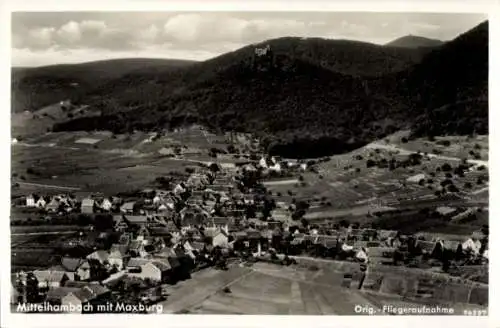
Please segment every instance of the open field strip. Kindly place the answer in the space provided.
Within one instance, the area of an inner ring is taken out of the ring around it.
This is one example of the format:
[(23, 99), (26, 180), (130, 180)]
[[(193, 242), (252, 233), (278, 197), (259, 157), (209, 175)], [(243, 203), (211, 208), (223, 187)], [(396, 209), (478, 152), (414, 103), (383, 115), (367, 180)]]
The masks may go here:
[(286, 180), (278, 180), (264, 181), (263, 184), (265, 186), (269, 186), (286, 185), (295, 184), (299, 182), (299, 180), (297, 179), (288, 179)]
[[(398, 151), (402, 155), (408, 155), (416, 152), (400, 148), (394, 145), (390, 145), (377, 143), (372, 143), (365, 146), (366, 148), (373, 149), (382, 149), (392, 151)], [(452, 157), (428, 153), (426, 156), (430, 158), (434, 158), (443, 160), (454, 161), (462, 161), (462, 159), (457, 157)], [(480, 160), (467, 159), (466, 162), (476, 165), (483, 165), (488, 168), (488, 161)]]
[(53, 231), (51, 232), (35, 232), (17, 233), (12, 233), (11, 236), (30, 236), (49, 235), (54, 235), (73, 234), (77, 232), (78, 231)]
[(20, 185), (23, 186), (23, 185), (27, 186), (40, 187), (45, 188), (56, 189), (72, 191), (76, 191), (81, 189), (82, 188), (75, 187), (71, 187), (55, 185), (43, 184), (38, 183), (20, 182), (16, 182)]

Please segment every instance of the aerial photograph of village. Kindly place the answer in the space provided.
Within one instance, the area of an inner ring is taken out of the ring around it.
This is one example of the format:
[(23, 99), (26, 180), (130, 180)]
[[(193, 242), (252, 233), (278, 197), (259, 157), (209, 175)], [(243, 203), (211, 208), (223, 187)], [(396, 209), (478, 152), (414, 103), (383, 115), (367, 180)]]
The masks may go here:
[(488, 315), (489, 174), (488, 157), (488, 67), (489, 31), (487, 15), (459, 13), (261, 12), (13, 12), (12, 17), (11, 115), (10, 308), (12, 313), (80, 313), (334, 315)]

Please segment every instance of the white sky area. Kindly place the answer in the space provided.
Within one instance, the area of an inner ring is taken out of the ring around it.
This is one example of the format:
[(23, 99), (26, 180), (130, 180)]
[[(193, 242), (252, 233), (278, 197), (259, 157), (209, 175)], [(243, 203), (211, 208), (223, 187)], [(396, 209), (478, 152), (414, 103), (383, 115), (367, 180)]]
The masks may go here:
[(383, 44), (402, 36), (412, 34), (446, 41), (452, 39), (487, 19), (483, 14), (407, 13), (291, 12), (287, 13), (273, 12), (176, 12), (13, 12), (12, 17), (12, 66), (38, 66), (65, 63), (74, 63), (106, 59), (139, 57), (146, 58), (168, 58), (198, 60), (205, 60), (227, 52), (235, 50), (248, 44), (285, 36), (310, 37), (319, 37), (333, 39), (348, 39)]

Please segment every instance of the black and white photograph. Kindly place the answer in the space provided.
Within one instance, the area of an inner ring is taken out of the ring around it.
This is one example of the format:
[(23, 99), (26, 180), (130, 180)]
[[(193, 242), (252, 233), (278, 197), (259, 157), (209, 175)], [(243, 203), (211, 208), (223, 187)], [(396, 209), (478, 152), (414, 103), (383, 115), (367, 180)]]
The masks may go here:
[(9, 279), (11, 314), (119, 314), (343, 316), (488, 316), (489, 296), (489, 13), (288, 11), (284, 5), (281, 11), (97, 11), (11, 12), (10, 149), (10, 270), (1, 279)]

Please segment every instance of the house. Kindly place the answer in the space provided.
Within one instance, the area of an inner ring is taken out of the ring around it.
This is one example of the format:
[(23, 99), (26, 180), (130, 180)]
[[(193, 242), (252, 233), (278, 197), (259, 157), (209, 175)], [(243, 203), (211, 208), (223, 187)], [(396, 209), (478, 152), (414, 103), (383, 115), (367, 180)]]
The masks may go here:
[(461, 243), (460, 241), (450, 240), (441, 240), (440, 242), (442, 246), (442, 249), (447, 250), (453, 252), (457, 252), (458, 248)]
[(361, 248), (356, 252), (355, 259), (360, 262), (367, 262), (368, 260), (368, 256), (365, 248)]
[(81, 212), (86, 214), (90, 214), (94, 213), (94, 210), (95, 202), (93, 199), (89, 198), (86, 198), (82, 200), (81, 207)]
[(109, 254), (108, 261), (111, 267), (115, 266), (118, 270), (122, 270), (124, 267), (126, 262), (130, 256), (128, 254), (128, 246), (124, 245), (114, 244), (111, 248)]
[(471, 252), (474, 254), (479, 254), (481, 247), (481, 242), (478, 240), (474, 241), (472, 238), (468, 238), (465, 242), (462, 243), (462, 248), (463, 252)]
[(87, 280), (91, 279), (91, 277), (92, 271), (91, 266), (88, 260), (84, 260), (78, 267), (76, 270), (76, 274), (75, 275), (81, 280)]
[(177, 184), (173, 191), (173, 192), (175, 195), (179, 195), (183, 194), (186, 190), (184, 184), (182, 183), (178, 184)]
[(183, 226), (187, 226), (202, 225), (206, 219), (210, 218), (210, 214), (197, 205), (193, 205), (195, 206), (191, 206), (183, 208), (180, 212), (181, 220)]
[(227, 248), (228, 246), (229, 238), (228, 240), (228, 235), (226, 232), (220, 231), (219, 230), (212, 238), (212, 246), (216, 247), (218, 246), (222, 248)]
[(125, 214), (133, 214), (134, 212), (135, 202), (126, 202), (120, 207), (120, 211)]
[(231, 220), (231, 218), (227, 217), (212, 217), (212, 219), (211, 219), (213, 227), (221, 229), (221, 228), (227, 230), (228, 228), (228, 226)]
[(61, 304), (70, 308), (70, 305), (73, 305), (73, 308), (86, 310), (85, 304), (90, 304), (92, 309), (95, 311), (97, 310), (97, 306), (101, 304), (106, 304), (110, 299), (111, 295), (111, 291), (107, 288), (97, 283), (91, 283), (75, 291), (70, 292), (61, 299)]
[(422, 240), (418, 240), (415, 245), (418, 248), (425, 254), (432, 254), (436, 246), (436, 242), (426, 241)]
[(38, 282), (38, 288), (48, 288), (46, 289), (54, 288), (62, 286), (65, 282), (69, 280), (69, 278), (65, 272), (48, 270), (33, 270), (33, 274)]
[(37, 201), (35, 205), (38, 208), (45, 208), (47, 203), (45, 199), (43, 198), (45, 197), (40, 197)]
[(58, 198), (56, 197), (54, 197), (46, 207), (47, 210), (51, 212), (55, 212), (58, 211), (59, 207), (61, 204)]
[(337, 247), (338, 241), (337, 237), (336, 236), (322, 235), (318, 235), (314, 243), (318, 245), (322, 245), (324, 247), (328, 249), (332, 249)]
[(132, 257), (133, 256), (138, 257), (143, 257), (141, 258), (148, 256), (148, 252), (146, 251), (145, 246), (143, 242), (139, 240), (135, 240), (131, 242), (129, 246), (129, 251)]
[(105, 198), (101, 204), (101, 208), (102, 210), (107, 212), (111, 211), (111, 210), (113, 206), (112, 202), (109, 198)]
[[(78, 274), (78, 269), (87, 261), (83, 259), (79, 258), (63, 257), (61, 260), (61, 265), (57, 266), (59, 267), (67, 274), (70, 281), (82, 279), (86, 279), (89, 277), (80, 277)], [(52, 269), (58, 269), (56, 268), (58, 267), (54, 268)]]
[(28, 195), (26, 198), (26, 206), (29, 207), (36, 207), (36, 203), (35, 198), (33, 195)]
[(398, 232), (394, 230), (378, 230), (377, 232), (377, 236), (379, 240), (386, 240), (390, 238), (396, 238), (398, 234)]
[(158, 206), (160, 205), (162, 201), (162, 197), (160, 195), (156, 194), (153, 198), (152, 203), (153, 201), (153, 205)]
[(164, 281), (167, 277), (171, 269), (170, 263), (166, 260), (154, 259), (132, 258), (127, 265), (128, 272), (127, 275), (141, 279), (147, 279), (158, 282)]
[(51, 289), (48, 291), (46, 296), (45, 301), (51, 304), (55, 304), (60, 305), (62, 304), (62, 299), (70, 293), (78, 292), (80, 288), (71, 287), (67, 287), (66, 286), (62, 287), (58, 287)]
[(99, 250), (87, 255), (86, 259), (89, 260), (95, 260), (99, 262), (100, 264), (105, 265), (109, 265), (109, 254), (107, 251), (101, 250)]

